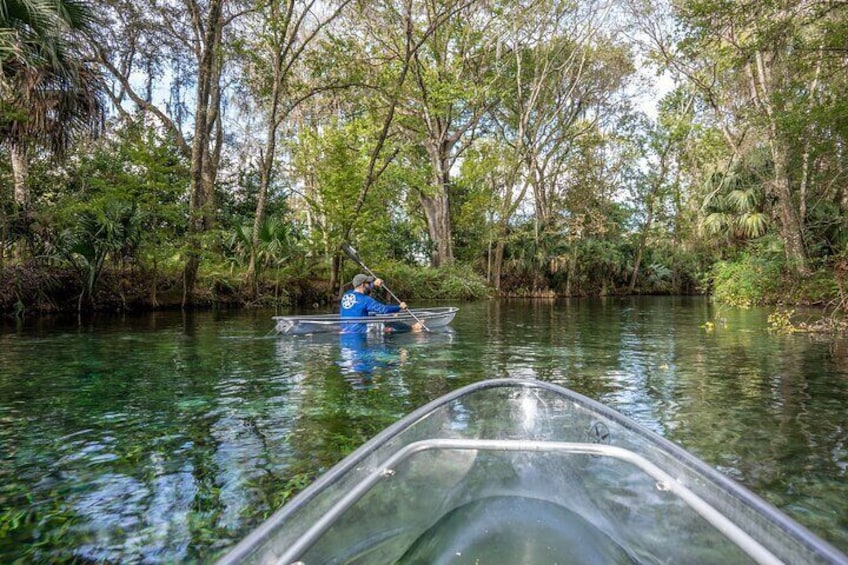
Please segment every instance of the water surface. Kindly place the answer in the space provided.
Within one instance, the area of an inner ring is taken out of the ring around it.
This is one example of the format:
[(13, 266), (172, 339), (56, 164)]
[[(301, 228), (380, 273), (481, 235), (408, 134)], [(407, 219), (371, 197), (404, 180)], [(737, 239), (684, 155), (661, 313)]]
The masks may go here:
[(766, 310), (719, 309), (700, 298), (595, 299), (591, 300), (463, 303), (450, 333), (396, 335), (360, 343), (325, 337), (277, 337), (269, 334), (272, 312), (162, 313), (85, 320), (45, 320), (0, 328), (0, 561), (207, 562), (238, 541), (295, 492), (384, 427), (428, 401), (468, 383), (495, 377), (537, 378), (567, 386), (616, 409), (680, 445), (743, 484), (848, 553), (848, 341), (802, 335), (772, 335), (766, 330)]

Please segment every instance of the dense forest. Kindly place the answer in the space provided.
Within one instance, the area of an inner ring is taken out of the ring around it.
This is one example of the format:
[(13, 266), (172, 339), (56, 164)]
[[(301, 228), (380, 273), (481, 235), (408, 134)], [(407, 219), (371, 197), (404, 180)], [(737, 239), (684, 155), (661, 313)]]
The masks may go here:
[(296, 305), (331, 302), (357, 269), (340, 250), (349, 242), (403, 297), (556, 296), (705, 292), (731, 304), (814, 303), (844, 314), (848, 268), (848, 3), (831, 0), (146, 0), (0, 0), (0, 309), (9, 315), (48, 310), (139, 308), (220, 304)]

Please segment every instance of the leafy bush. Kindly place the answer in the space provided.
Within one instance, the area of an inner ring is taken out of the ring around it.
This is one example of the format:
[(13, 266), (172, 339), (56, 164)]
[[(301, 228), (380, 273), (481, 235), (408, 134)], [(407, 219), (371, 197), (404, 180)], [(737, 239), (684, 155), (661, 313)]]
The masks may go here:
[(792, 288), (787, 298), (789, 303), (804, 305), (836, 305), (841, 294), (839, 282), (834, 267), (830, 265), (824, 265), (813, 273), (800, 279)]
[(417, 266), (394, 262), (388, 262), (380, 265), (376, 273), (383, 278), (395, 294), (403, 300), (416, 299), (457, 299), (468, 300), (484, 298), (489, 295), (491, 290), (484, 278), (474, 272), (472, 268), (466, 265), (456, 265), (440, 268)]
[(713, 295), (719, 302), (742, 307), (748, 307), (773, 301), (778, 298), (781, 286), (784, 263), (782, 255), (766, 254), (761, 255), (745, 253), (733, 261), (721, 261), (714, 265), (712, 272), (713, 286)]
[(793, 324), (792, 320), (795, 310), (790, 310), (778, 309), (767, 316), (768, 331), (773, 333), (784, 334), (790, 334), (800, 330)]
[(112, 255), (113, 260), (128, 256), (133, 256), (143, 233), (143, 215), (139, 213), (135, 205), (116, 200), (106, 201), (99, 200), (80, 208), (75, 215), (75, 225), (63, 232), (60, 251), (68, 263), (72, 265), (78, 274), (83, 291), (79, 298), (79, 306), (81, 310), (83, 297), (88, 296), (93, 306), (96, 286), (108, 256)]

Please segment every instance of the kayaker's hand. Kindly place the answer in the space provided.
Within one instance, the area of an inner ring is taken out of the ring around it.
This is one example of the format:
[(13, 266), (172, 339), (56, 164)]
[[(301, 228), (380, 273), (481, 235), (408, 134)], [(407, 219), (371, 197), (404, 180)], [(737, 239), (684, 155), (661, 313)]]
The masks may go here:
[(376, 278), (373, 282), (373, 286), (376, 288), (378, 288), (382, 286), (383, 282), (383, 280), (379, 278)]
[(399, 307), (400, 305), (401, 310), (405, 310), (408, 308), (406, 303), (404, 302), (400, 302)]

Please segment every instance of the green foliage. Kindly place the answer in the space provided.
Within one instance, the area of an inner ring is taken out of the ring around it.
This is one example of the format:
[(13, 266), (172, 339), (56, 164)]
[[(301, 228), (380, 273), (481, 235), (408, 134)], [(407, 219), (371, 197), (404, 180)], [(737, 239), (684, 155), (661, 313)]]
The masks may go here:
[(76, 298), (78, 288), (75, 284), (77, 276), (68, 269), (63, 270), (49, 269), (35, 263), (25, 263), (0, 267), (0, 312), (7, 312), (18, 316), (22, 316), (35, 306), (42, 311), (55, 311), (59, 309), (62, 302), (72, 292)]
[(367, 171), (370, 131), (376, 125), (365, 118), (344, 123), (336, 122), (327, 124), (319, 130), (305, 130), (294, 147), (294, 162), (298, 173), (311, 180), (304, 196), (313, 216), (317, 219), (316, 228), (311, 233), (313, 249), (324, 251), (326, 249), (335, 250), (341, 245), (348, 229), (352, 229), (353, 239), (371, 235), (373, 229), (391, 225), (383, 199), (384, 195), (379, 186), (369, 194), (359, 214), (354, 218), (354, 205), (359, 197)]
[(556, 271), (559, 263), (556, 258), (565, 257), (568, 243), (561, 233), (553, 229), (544, 230), (537, 235), (533, 223), (527, 223), (512, 230), (508, 237), (504, 255), (504, 274), (507, 279), (506, 289), (517, 287), (533, 291), (545, 288), (549, 288), (552, 271)]
[(632, 261), (633, 249), (621, 240), (595, 238), (588, 238), (575, 243), (577, 258), (575, 278), (571, 285), (571, 294), (613, 294), (617, 287), (625, 286)]
[(836, 257), (848, 250), (848, 214), (844, 213), (839, 203), (823, 201), (810, 209), (807, 219), (808, 220), (807, 231), (810, 250), (813, 255), (827, 259)]
[(652, 263), (647, 266), (645, 278), (648, 285), (655, 290), (669, 292), (671, 288), (673, 273), (671, 269), (665, 265), (658, 263)]
[[(178, 49), (172, 61), (157, 46), (188, 28), (166, 26), (161, 15), (130, 12), (101, 45), (153, 92), (172, 86), (165, 128), (150, 111), (102, 120), (96, 90), (77, 87), (100, 84), (76, 32), (95, 25), (87, 2), (19, 0), (1, 9), (0, 59), (3, 65), (0, 129), (6, 133), (0, 151), (0, 269), (10, 263), (20, 284), (6, 285), (5, 305), (31, 301), (30, 281), (50, 278), (26, 269), (52, 267), (58, 281), (74, 267), (82, 294), (92, 299), (111, 270), (148, 274), (154, 295), (159, 273), (173, 281), (188, 257), (199, 257), (207, 297), (240, 297), (251, 256), (255, 258), (256, 285), (283, 301), (319, 294), (336, 270), (339, 246), (344, 240), (408, 278), (410, 296), (480, 296), (480, 274), (500, 272), (504, 292), (587, 295), (626, 292), (638, 256), (637, 292), (693, 292), (710, 274), (717, 296), (746, 305), (773, 299), (781, 251), (819, 272), (791, 286), (797, 299), (827, 304), (839, 290), (832, 273), (848, 241), (845, 189), (846, 75), (836, 54), (846, 31), (846, 6), (795, 11), (796, 3), (671, 2), (666, 13), (652, 0), (631, 7), (643, 30), (672, 31), (648, 36), (672, 42), (650, 55), (674, 76), (675, 86), (660, 102), (655, 121), (634, 110), (625, 93), (631, 90), (635, 44), (628, 44), (594, 4), (553, 2), (460, 6), (450, 2), (409, 6), (417, 49), (404, 76), (404, 11), (393, 5), (361, 3), (335, 14), (344, 25), (322, 27), (319, 12), (297, 5), (289, 17), (280, 2), (245, 11), (224, 35), (220, 63), (241, 80), (223, 89), (221, 103), (230, 115), (210, 137), (223, 143), (206, 233), (188, 235), (189, 164), (180, 131), (186, 132), (185, 89), (198, 73), (190, 54)], [(266, 211), (257, 243), (251, 235), (267, 146), (256, 141), (274, 116), (277, 136)], [(438, 250), (428, 230), (449, 238), (458, 273), (431, 275), (416, 265)], [(16, 205), (11, 160), (13, 148), (28, 150), (29, 206)], [(106, 128), (104, 138), (66, 143), (90, 128)], [(134, 4), (122, 0), (104, 4), (105, 20)], [(426, 199), (438, 193), (450, 207), (444, 219)], [(369, 160), (383, 132), (387, 140), (374, 164)], [(47, 147), (67, 149), (67, 159), (54, 159)], [(503, 264), (493, 263), (502, 245)]]
[[(246, 294), (250, 296), (259, 295), (254, 304), (270, 303), (274, 305), (311, 304), (321, 300), (322, 287), (316, 283), (318, 266), (316, 259), (306, 253), (306, 240), (299, 226), (289, 220), (278, 217), (266, 217), (259, 232), (259, 241), (256, 251), (256, 287)], [(242, 286), (247, 283), (240, 277), (250, 261), (253, 224), (244, 224), (225, 234), (222, 252), (229, 262), (229, 273), (218, 272), (213, 268), (207, 268), (204, 278), (215, 277), (214, 288), (219, 288), (233, 298), (244, 294)]]
[[(98, 69), (89, 63), (82, 51), (82, 34), (90, 30), (95, 19), (91, 5), (79, 0), (17, 0), (0, 4), (0, 133), (2, 142), (25, 154), (31, 145), (38, 144), (58, 153), (68, 148), (80, 133), (97, 131), (101, 122), (102, 105), (99, 94), (100, 83)], [(18, 171), (17, 180), (26, 185), (26, 172)], [(29, 202), (24, 200), (21, 205), (28, 206)]]
[(382, 208), (377, 215), (371, 215), (358, 219), (353, 219), (354, 226), (353, 237), (359, 251), (369, 257), (384, 257), (412, 264), (416, 263), (420, 258), (429, 254), (429, 240), (425, 221), (420, 209), (420, 202), (416, 192), (427, 186), (427, 171), (418, 158), (418, 148), (398, 146), (398, 155), (386, 169), (369, 194), (366, 204), (366, 209), (375, 205)]
[(782, 284), (785, 261), (782, 255), (768, 252), (758, 248), (757, 252), (743, 253), (736, 259), (732, 261), (720, 261), (712, 269), (712, 288), (714, 296), (719, 302), (742, 307), (748, 307), (774, 301), (780, 294)]
[[(25, 215), (11, 216), (9, 241), (27, 249), (35, 260), (27, 268), (32, 271), (27, 278), (43, 277), (45, 265), (53, 265), (57, 275), (70, 266), (79, 281), (77, 306), (96, 306), (95, 298), (101, 275), (108, 269), (121, 270), (130, 269), (152, 271), (151, 286), (157, 283), (159, 269), (171, 270), (178, 266), (186, 223), (184, 195), (188, 183), (187, 168), (171, 138), (161, 136), (138, 121), (114, 125), (116, 135), (80, 144), (62, 161), (40, 159), (33, 161), (30, 171), (30, 185), (34, 198), (32, 207)], [(36, 297), (26, 290), (23, 294), (25, 304), (39, 308), (61, 305), (65, 297), (56, 293), (51, 301)], [(109, 289), (119, 295), (123, 289)], [(143, 282), (145, 277), (129, 277)]]
[(848, 79), (842, 64), (829, 54), (845, 30), (846, 6), (789, 2), (737, 3), (706, 1), (672, 3), (678, 43), (664, 45), (665, 61), (699, 97), (701, 122), (710, 125), (712, 142), (700, 136), (687, 171), (702, 188), (704, 207), (701, 225), (718, 246), (744, 248), (745, 241), (770, 234), (781, 238), (791, 269), (806, 276), (819, 258), (835, 252), (833, 242), (846, 209), (844, 197), (829, 187), (844, 183), (845, 160), (841, 149), (847, 134), (843, 93)]
[(256, 252), (257, 269), (278, 268), (293, 264), (298, 259), (304, 255), (302, 243), (303, 236), (293, 223), (276, 217), (266, 217), (264, 222), (260, 225), (258, 244), (254, 251), (253, 246), (253, 224), (242, 224), (237, 226), (227, 239), (225, 243), (229, 255), (237, 265), (244, 266), (248, 264), (252, 251)]
[(310, 485), (316, 478), (314, 472), (303, 472), (293, 474), (285, 483), (282, 489), (274, 493), (273, 499), (269, 505), (269, 511), (265, 514), (265, 518), (269, 517), (271, 513), (283, 506), (290, 499)]
[(451, 207), (451, 216), (454, 223), (454, 256), (456, 260), (464, 263), (473, 264), (481, 255), (481, 250), (485, 249), (489, 240), (492, 229), (489, 225), (493, 200), (497, 197), (488, 187), (481, 183), (466, 183), (461, 177), (454, 185), (450, 203)]
[(702, 227), (707, 234), (720, 241), (739, 243), (764, 236), (770, 227), (770, 223), (764, 207), (764, 187), (756, 171), (742, 171), (725, 174), (715, 174), (711, 176), (705, 188), (706, 194), (702, 211)]
[(73, 216), (73, 227), (62, 231), (57, 250), (78, 272), (83, 289), (80, 299), (80, 306), (85, 295), (89, 298), (93, 307), (95, 287), (102, 271), (107, 257), (111, 255), (114, 261), (134, 255), (142, 236), (144, 219), (135, 206), (119, 200), (96, 201), (90, 206), (79, 209)]
[(793, 280), (790, 290), (781, 298), (793, 304), (826, 306), (829, 311), (834, 312), (839, 311), (840, 298), (844, 299), (845, 295), (844, 290), (840, 288), (839, 265), (825, 264), (809, 275)]
[(397, 262), (384, 262), (372, 267), (398, 297), (408, 302), (413, 299), (446, 299), (469, 300), (485, 298), (491, 291), (485, 280), (467, 265), (456, 264), (448, 267), (437, 268), (411, 265)]
[(690, 294), (704, 291), (701, 281), (712, 266), (707, 250), (694, 249), (688, 246), (676, 245), (669, 241), (664, 241), (656, 244), (649, 249), (644, 261), (646, 265), (644, 273), (646, 279), (642, 282), (647, 286), (642, 292), (655, 293)]
[(58, 496), (52, 500), (35, 502), (30, 495), (28, 508), (24, 509), (13, 507), (0, 512), (0, 540), (9, 545), (15, 544), (19, 550), (20, 560), (14, 563), (35, 562), (68, 563), (75, 562), (73, 551), (62, 541), (67, 539), (71, 531), (78, 521), (78, 516)]
[(793, 310), (778, 309), (768, 315), (767, 322), (768, 328), (770, 332), (781, 334), (790, 334), (800, 330), (792, 323), (792, 317), (796, 311)]

